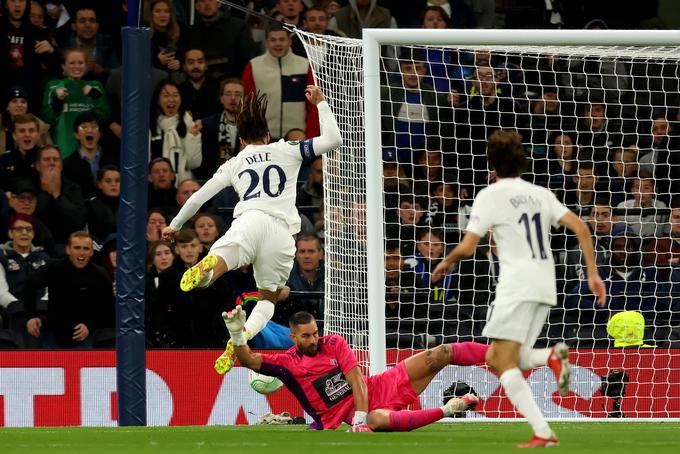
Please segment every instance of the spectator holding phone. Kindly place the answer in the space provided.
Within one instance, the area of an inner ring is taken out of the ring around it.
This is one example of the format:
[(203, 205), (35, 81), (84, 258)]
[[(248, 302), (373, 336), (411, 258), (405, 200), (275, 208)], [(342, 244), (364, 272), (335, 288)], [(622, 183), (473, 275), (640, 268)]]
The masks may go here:
[(179, 50), (182, 46), (183, 34), (177, 19), (175, 7), (171, 0), (152, 0), (149, 4), (149, 9), (148, 13), (151, 37), (151, 54), (153, 66), (169, 73), (174, 73), (181, 70), (181, 64), (178, 58)]

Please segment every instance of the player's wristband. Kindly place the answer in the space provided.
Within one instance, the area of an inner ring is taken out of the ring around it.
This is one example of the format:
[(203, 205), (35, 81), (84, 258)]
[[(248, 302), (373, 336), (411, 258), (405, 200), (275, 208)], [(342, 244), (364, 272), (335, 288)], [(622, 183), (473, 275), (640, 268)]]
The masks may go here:
[(359, 425), (365, 425), (366, 423), (367, 416), (367, 412), (363, 411), (355, 411), (353, 419), (353, 424), (354, 426)]
[(236, 346), (243, 346), (247, 344), (244, 334), (242, 330), (238, 332), (231, 332), (230, 330), (230, 336), (232, 340), (233, 345)]

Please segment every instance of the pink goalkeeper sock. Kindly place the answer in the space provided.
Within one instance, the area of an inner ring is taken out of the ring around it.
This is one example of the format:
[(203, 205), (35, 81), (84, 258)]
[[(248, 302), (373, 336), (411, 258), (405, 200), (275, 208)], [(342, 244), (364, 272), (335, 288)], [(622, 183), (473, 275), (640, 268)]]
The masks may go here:
[(450, 364), (465, 366), (473, 365), (485, 362), (485, 356), (488, 349), (489, 345), (472, 342), (464, 342), (460, 343), (454, 343), (450, 344), (452, 349)]
[(405, 431), (410, 431), (438, 421), (444, 417), (444, 411), (440, 408), (433, 408), (429, 409), (426, 409), (411, 411), (406, 410), (389, 412), (389, 427), (391, 431), (396, 431), (400, 432)]

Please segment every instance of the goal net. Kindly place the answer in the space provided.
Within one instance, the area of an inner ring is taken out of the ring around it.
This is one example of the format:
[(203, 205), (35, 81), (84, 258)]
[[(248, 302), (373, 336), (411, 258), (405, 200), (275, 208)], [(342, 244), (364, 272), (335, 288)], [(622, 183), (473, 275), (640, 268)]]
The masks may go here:
[[(597, 261), (608, 288), (608, 308), (597, 308), (584, 280), (584, 264), (574, 236), (554, 229), (551, 245), (556, 270), (558, 301), (537, 343), (538, 348), (562, 341), (573, 347), (574, 378), (573, 395), (561, 400), (547, 368), (534, 371), (528, 379), (546, 416), (559, 418), (612, 416), (680, 418), (680, 349), (680, 252), (680, 207), (678, 203), (680, 92), (678, 38), (662, 31), (656, 38), (634, 32), (570, 33), (563, 41), (548, 31), (501, 31), (506, 46), (476, 31), (445, 33), (420, 30), (398, 30), (364, 63), (367, 41), (300, 33), (318, 83), (326, 93), (345, 140), (343, 148), (324, 157), (324, 206), (326, 262), (325, 331), (342, 334), (361, 355), (362, 364), (375, 373), (419, 350), (446, 342), (487, 341), (481, 333), (500, 272), (492, 235), (486, 237), (472, 258), (462, 262), (441, 282), (431, 282), (430, 271), (463, 236), (474, 195), (495, 179), (485, 160), (487, 138), (495, 129), (513, 129), (521, 134), (530, 166), (522, 178), (548, 188), (591, 227)], [(497, 378), (484, 367), (449, 368), (434, 381), (434, 389), (443, 390), (454, 380), (470, 383), (485, 400), (480, 416), (516, 416), (501, 392)], [(442, 398), (437, 391), (430, 396), (433, 406)]]

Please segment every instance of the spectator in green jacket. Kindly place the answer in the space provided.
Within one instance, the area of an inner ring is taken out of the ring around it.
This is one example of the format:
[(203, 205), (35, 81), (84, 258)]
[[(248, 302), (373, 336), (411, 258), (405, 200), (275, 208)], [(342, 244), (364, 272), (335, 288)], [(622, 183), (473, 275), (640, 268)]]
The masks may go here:
[(82, 80), (87, 70), (86, 56), (83, 51), (75, 49), (66, 49), (63, 54), (62, 63), (64, 79), (50, 81), (45, 90), (43, 98), (42, 117), (52, 125), (53, 140), (58, 146), (62, 153), (62, 158), (65, 158), (75, 150), (79, 142), (73, 133), (73, 122), (80, 113), (86, 111), (93, 111), (102, 123), (107, 124), (110, 117), (111, 110), (103, 87), (99, 81)]

